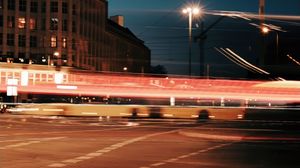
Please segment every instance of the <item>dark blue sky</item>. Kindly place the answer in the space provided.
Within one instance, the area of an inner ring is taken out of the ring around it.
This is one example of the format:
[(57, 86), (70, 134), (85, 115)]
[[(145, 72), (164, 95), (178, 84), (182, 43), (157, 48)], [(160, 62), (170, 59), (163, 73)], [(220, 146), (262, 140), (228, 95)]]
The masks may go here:
[[(152, 50), (152, 65), (160, 64), (165, 66), (170, 74), (187, 74), (188, 60), (187, 56), (188, 50), (188, 41), (187, 18), (180, 13), (183, 7), (190, 2), (200, 2), (203, 7), (208, 11), (216, 10), (237, 11), (258, 13), (258, 0), (210, 0), (194, 1), (172, 0), (108, 0), (109, 11), (109, 15), (123, 15), (125, 18), (125, 26), (132, 30), (140, 39), (144, 40), (146, 45)], [(255, 32), (256, 28), (250, 26), (248, 22), (240, 19), (226, 19), (213, 28), (208, 35), (209, 37), (205, 44), (205, 61), (215, 67), (215, 74), (228, 73), (227, 76), (230, 76), (238, 67), (214, 51), (213, 48), (217, 46), (233, 47), (238, 51), (245, 54), (245, 56), (250, 62), (255, 60), (254, 52), (249, 52), (255, 41), (248, 39), (240, 38), (241, 34), (247, 34)], [(300, 15), (300, 0), (266, 0), (266, 14), (293, 15)], [(193, 55), (192, 59), (193, 65), (193, 74), (196, 75), (199, 73), (199, 57), (198, 59), (199, 49), (197, 42), (193, 46)], [(217, 18), (205, 14), (202, 18), (206, 26), (212, 23)], [(195, 19), (193, 26), (193, 35), (197, 34), (196, 24), (199, 24), (199, 19)], [(284, 27), (286, 25), (279, 25)]]

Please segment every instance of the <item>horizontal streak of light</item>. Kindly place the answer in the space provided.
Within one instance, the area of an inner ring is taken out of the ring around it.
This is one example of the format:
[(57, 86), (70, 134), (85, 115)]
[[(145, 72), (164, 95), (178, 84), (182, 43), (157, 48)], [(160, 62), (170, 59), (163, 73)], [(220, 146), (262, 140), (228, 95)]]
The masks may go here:
[[(247, 12), (235, 11), (225, 11), (212, 10), (208, 11), (205, 11), (206, 14), (215, 15), (233, 17), (233, 16), (240, 17), (244, 17), (249, 19), (253, 18), (256, 19), (260, 19), (261, 17), (261, 15), (254, 13)], [(300, 16), (298, 15), (279, 15), (269, 14), (265, 14), (264, 17), (266, 19), (270, 19), (287, 20), (296, 20), (294, 21), (300, 20)]]
[(43, 111), (52, 111), (57, 112), (64, 111), (64, 109), (43, 109)]
[(60, 89), (74, 90), (78, 89), (77, 88), (77, 86), (73, 86), (61, 85), (57, 85), (57, 88)]

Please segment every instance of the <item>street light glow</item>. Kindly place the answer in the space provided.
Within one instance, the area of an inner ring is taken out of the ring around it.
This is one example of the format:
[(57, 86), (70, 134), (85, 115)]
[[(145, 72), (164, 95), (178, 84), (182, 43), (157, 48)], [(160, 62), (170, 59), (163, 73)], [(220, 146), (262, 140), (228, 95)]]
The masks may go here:
[(199, 14), (200, 10), (199, 8), (194, 8), (193, 10), (193, 14)]
[(263, 28), (262, 26), (262, 32), (265, 34), (269, 33), (270, 29), (269, 28), (264, 26)]
[(183, 14), (192, 13), (190, 14), (195, 14), (196, 15), (200, 13), (200, 8), (196, 6), (197, 7), (188, 7), (183, 9), (182, 12)]

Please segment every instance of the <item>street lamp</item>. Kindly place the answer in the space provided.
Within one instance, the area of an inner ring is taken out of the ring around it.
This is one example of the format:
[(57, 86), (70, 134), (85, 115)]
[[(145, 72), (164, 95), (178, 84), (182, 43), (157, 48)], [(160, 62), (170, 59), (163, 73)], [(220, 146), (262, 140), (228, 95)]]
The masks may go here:
[(269, 27), (263, 26), (261, 29), (261, 30), (263, 34), (267, 34), (271, 31), (274, 31), (276, 34), (276, 60), (278, 64), (279, 61), (279, 36), (277, 31), (275, 30), (270, 29)]
[(199, 14), (200, 12), (200, 8), (196, 6), (194, 7), (188, 7), (183, 9), (182, 11), (184, 14), (188, 14), (189, 18), (189, 75), (191, 76), (192, 67), (191, 66), (191, 60), (192, 50), (191, 52), (192, 48), (192, 22), (193, 16)]

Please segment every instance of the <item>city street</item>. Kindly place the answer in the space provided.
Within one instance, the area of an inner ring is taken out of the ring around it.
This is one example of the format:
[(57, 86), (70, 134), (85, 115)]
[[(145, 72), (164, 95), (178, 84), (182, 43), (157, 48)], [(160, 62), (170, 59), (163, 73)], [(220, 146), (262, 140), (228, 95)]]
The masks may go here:
[(207, 121), (164, 119), (140, 119), (81, 117), (29, 116), (2, 114), (0, 118), (0, 167), (11, 168), (69, 167), (84, 168), (150, 168), (154, 167), (169, 168), (186, 167), (190, 168), (203, 167), (215, 168), (232, 167), (240, 168), (279, 167), (283, 168), (290, 167), (300, 167), (300, 162), (298, 158), (300, 151), (300, 141), (299, 122), (283, 121), (279, 122), (263, 121)]

